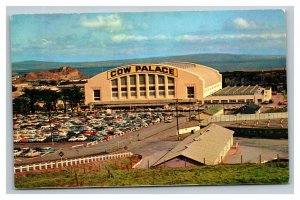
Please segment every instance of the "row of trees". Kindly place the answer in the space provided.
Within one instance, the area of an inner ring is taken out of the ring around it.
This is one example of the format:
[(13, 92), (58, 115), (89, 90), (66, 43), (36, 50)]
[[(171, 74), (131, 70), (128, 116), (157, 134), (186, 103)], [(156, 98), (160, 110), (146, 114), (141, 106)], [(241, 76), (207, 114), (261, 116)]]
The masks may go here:
[[(53, 111), (57, 111), (57, 103), (60, 99), (63, 103), (63, 109), (65, 114), (67, 111), (67, 105), (70, 106), (72, 113), (77, 106), (78, 109), (78, 105), (83, 99), (84, 95), (81, 91), (79, 87), (75, 86), (69, 88), (63, 88), (58, 92), (53, 90), (47, 89), (30, 89), (26, 88), (24, 91), (24, 94), (18, 97), (13, 100), (13, 105), (14, 113), (27, 114), (35, 114), (38, 109), (44, 109), (49, 114)], [(41, 108), (36, 104), (39, 103), (43, 103), (43, 107)]]

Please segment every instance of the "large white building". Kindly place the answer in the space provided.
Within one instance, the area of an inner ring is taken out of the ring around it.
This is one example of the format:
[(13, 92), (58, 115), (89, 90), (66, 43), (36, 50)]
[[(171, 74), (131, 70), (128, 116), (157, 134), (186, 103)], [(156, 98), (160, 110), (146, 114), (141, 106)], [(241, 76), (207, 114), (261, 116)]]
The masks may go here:
[[(85, 105), (107, 105), (136, 104), (140, 105), (149, 104), (174, 102), (174, 98), (184, 102), (193, 101), (197, 101), (203, 103), (222, 103), (255, 102), (270, 100), (271, 91), (257, 86), (245, 86), (241, 88), (224, 88), (222, 91), (222, 75), (215, 69), (202, 65), (192, 63), (180, 62), (168, 62), (157, 64), (135, 64), (119, 67), (99, 74), (89, 79), (85, 86)], [(232, 91), (231, 93), (227, 91)]]
[(138, 103), (161, 102), (166, 102), (175, 99), (187, 100), (194, 99), (203, 101), (208, 96), (223, 88), (222, 87), (222, 76), (217, 70), (201, 65), (190, 63), (182, 63), (176, 62), (174, 63), (148, 64), (137, 64), (119, 67), (99, 74), (89, 79), (85, 86), (85, 104), (92, 104), (119, 103), (125, 103), (134, 102)]

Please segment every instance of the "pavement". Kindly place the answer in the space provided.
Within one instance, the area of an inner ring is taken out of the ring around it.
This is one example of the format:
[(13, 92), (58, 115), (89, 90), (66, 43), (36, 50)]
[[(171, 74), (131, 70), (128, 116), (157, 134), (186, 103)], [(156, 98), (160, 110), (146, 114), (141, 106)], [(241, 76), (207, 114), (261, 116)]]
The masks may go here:
[(277, 157), (277, 155), (282, 158), (287, 158), (288, 156), (288, 140), (286, 139), (258, 139), (240, 138), (236, 137), (238, 138), (234, 138), (234, 147), (236, 144), (236, 142), (238, 142), (238, 146), (237, 151), (232, 151), (228, 153), (224, 161), (225, 164), (234, 164), (241, 163), (241, 155), (242, 157), (242, 162), (245, 163), (259, 163), (261, 158), (261, 162), (271, 160)]

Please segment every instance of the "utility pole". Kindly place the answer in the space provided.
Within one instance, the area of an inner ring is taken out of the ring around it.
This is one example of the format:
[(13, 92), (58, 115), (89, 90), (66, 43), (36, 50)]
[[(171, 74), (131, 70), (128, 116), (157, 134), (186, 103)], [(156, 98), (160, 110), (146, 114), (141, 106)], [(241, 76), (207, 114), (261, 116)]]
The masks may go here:
[(198, 112), (199, 124), (201, 122), (200, 119), (200, 101), (198, 101)]
[(191, 121), (191, 98), (189, 98), (189, 121)]
[(179, 141), (179, 120), (178, 107), (178, 100), (180, 99), (176, 99), (176, 115), (177, 129), (177, 137)]

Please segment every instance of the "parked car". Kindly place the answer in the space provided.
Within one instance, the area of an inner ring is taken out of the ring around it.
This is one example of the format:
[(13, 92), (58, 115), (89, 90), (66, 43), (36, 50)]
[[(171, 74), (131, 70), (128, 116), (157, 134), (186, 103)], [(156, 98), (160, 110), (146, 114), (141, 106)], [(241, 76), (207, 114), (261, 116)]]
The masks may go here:
[(170, 118), (169, 118), (165, 120), (165, 123), (171, 123), (173, 120)]
[(30, 150), (29, 152), (24, 155), (24, 157), (36, 157), (41, 155), (41, 153), (35, 150)]
[(42, 142), (45, 141), (46, 137), (40, 137), (36, 138), (37, 143), (38, 142)]
[(73, 141), (77, 141), (77, 138), (74, 136), (72, 136), (72, 137), (68, 139), (68, 141), (73, 142)]
[(77, 138), (77, 141), (83, 141), (87, 140), (87, 137), (83, 135), (79, 135)]
[(22, 152), (21, 149), (14, 149), (14, 157), (20, 156)]
[(280, 101), (279, 100), (278, 105), (288, 105), (288, 102), (284, 101)]
[(52, 147), (43, 147), (39, 148), (36, 148), (35, 150), (42, 153), (51, 153), (55, 152), (55, 149)]
[(29, 139), (28, 137), (28, 142), (36, 142), (38, 140), (34, 137), (30, 137)]
[(21, 143), (27, 143), (29, 140), (29, 138), (22, 138), (18, 141)]
[(90, 141), (100, 141), (104, 139), (105, 138), (101, 135), (90, 135), (90, 137), (89, 135), (87, 139)]

